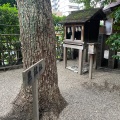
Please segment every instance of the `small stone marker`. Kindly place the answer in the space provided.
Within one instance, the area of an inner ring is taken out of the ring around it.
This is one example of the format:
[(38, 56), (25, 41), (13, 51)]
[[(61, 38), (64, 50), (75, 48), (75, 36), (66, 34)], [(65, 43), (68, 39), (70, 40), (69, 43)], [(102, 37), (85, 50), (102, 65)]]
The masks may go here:
[(38, 97), (38, 80), (36, 79), (40, 78), (40, 75), (44, 72), (45, 68), (45, 60), (41, 59), (43, 60), (38, 61), (38, 62), (31, 66), (27, 69), (25, 71), (24, 70), (22, 74), (23, 76), (23, 83), (24, 87), (32, 85), (33, 99), (33, 119), (35, 120), (39, 120), (39, 112)]

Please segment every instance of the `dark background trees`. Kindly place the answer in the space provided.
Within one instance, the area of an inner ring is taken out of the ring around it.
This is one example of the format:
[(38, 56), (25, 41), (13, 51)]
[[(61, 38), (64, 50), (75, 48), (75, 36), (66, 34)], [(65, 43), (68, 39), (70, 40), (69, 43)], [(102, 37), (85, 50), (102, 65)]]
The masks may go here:
[(13, 6), (16, 5), (16, 1), (14, 0), (0, 0), (0, 5), (7, 4), (5, 3), (10, 3), (12, 7)]

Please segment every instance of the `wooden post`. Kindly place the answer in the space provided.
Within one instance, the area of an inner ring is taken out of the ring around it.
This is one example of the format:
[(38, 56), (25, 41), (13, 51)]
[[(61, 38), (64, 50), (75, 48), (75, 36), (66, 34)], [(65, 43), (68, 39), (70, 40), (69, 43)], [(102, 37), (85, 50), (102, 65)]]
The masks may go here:
[(86, 53), (85, 62), (88, 62), (89, 57), (88, 52), (88, 48), (86, 46)]
[(95, 48), (95, 52), (96, 54), (94, 54), (94, 59), (93, 57), (94, 64), (94, 68), (97, 69), (97, 50), (96, 45)]
[(68, 48), (64, 47), (64, 59), (63, 57), (64, 62), (64, 66), (66, 69), (67, 65), (67, 49)]
[(90, 55), (90, 59), (89, 72), (89, 79), (92, 79), (92, 75), (93, 63), (93, 56), (95, 55), (91, 54)]
[(83, 50), (79, 50), (79, 65), (78, 70), (78, 74), (82, 75), (83, 62)]
[(71, 58), (73, 61), (74, 57), (74, 50), (75, 49), (71, 48)]
[(39, 109), (38, 96), (38, 80), (35, 80), (32, 85), (33, 99), (33, 120), (39, 120)]
[(82, 25), (81, 36), (81, 40), (83, 43), (84, 39), (84, 25)]
[(72, 42), (74, 39), (74, 26), (72, 26)]
[(66, 38), (66, 26), (64, 26), (64, 41)]
[(94, 54), (94, 68), (97, 69), (97, 54)]

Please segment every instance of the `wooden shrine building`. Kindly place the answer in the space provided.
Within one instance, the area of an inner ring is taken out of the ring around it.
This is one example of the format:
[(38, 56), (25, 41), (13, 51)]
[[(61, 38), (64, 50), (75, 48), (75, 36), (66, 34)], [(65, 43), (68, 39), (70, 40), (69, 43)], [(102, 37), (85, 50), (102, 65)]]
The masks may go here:
[[(65, 69), (67, 65), (67, 48), (79, 49), (79, 62), (78, 73), (81, 74), (82, 74), (83, 58), (84, 51), (85, 49), (88, 50), (88, 43), (97, 43), (98, 41), (99, 30), (100, 20), (102, 20), (106, 18), (105, 14), (103, 13), (102, 8), (92, 8), (88, 9), (82, 10), (72, 12), (71, 14), (66, 17), (66, 19), (65, 19), (61, 22), (64, 26), (64, 42), (63, 46), (64, 48), (64, 59)], [(87, 52), (86, 53), (87, 55)]]

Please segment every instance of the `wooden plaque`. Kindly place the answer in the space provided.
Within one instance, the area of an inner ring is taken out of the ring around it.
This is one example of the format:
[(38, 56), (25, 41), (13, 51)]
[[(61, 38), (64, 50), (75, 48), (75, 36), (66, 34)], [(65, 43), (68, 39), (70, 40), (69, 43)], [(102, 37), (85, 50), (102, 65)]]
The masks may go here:
[(31, 66), (27, 69), (25, 71), (24, 70), (22, 74), (23, 76), (23, 85), (26, 86), (32, 85), (33, 82), (38, 79), (43, 72), (44, 72), (45, 68), (45, 60), (41, 59), (43, 60), (38, 61), (38, 62)]
[(88, 48), (88, 53), (91, 54), (95, 54), (95, 50), (94, 45), (89, 45)]

